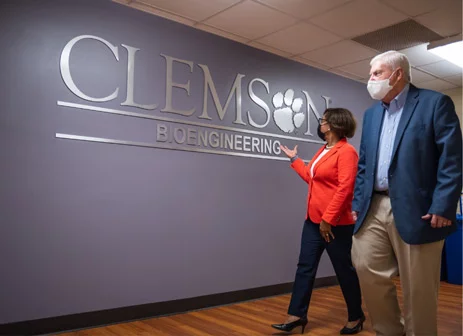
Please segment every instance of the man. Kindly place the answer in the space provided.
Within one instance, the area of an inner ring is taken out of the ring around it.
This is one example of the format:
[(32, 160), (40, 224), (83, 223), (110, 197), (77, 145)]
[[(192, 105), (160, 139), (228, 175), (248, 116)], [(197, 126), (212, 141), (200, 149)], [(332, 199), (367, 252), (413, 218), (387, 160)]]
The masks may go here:
[[(453, 103), (449, 97), (435, 91), (420, 89), (411, 84), (410, 67), (407, 56), (395, 51), (390, 51), (372, 58), (368, 90), (372, 98), (380, 101), (368, 109), (364, 116), (357, 177), (352, 208), (355, 224), (352, 253), (353, 263), (356, 268), (367, 308), (377, 335), (400, 336), (437, 335), (437, 311), (441, 258), (444, 238), (456, 230), (456, 208), (462, 185), (462, 137), (459, 122)], [(399, 273), (404, 297), (404, 321), (401, 314), (392, 278)]]

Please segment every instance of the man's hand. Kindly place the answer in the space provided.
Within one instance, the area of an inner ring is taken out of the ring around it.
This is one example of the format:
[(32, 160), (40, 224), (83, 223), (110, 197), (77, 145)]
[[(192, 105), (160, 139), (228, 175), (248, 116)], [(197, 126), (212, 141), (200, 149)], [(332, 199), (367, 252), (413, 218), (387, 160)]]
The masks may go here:
[(438, 215), (432, 214), (427, 214), (423, 216), (422, 217), (423, 220), (427, 220), (431, 219), (431, 227), (436, 228), (440, 228), (444, 227), (451, 226), (452, 222), (446, 218)]
[(351, 214), (354, 221), (357, 221), (358, 216), (358, 212), (354, 211), (352, 211)]
[(331, 230), (331, 225), (323, 220), (322, 220), (320, 224), (319, 230), (322, 237), (325, 241), (329, 243), (330, 241), (330, 236), (333, 240), (335, 237)]
[(287, 147), (283, 145), (280, 145), (280, 149), (285, 153), (287, 157), (291, 159), (292, 158), (297, 155), (297, 149), (298, 145), (295, 145), (294, 149), (292, 150)]

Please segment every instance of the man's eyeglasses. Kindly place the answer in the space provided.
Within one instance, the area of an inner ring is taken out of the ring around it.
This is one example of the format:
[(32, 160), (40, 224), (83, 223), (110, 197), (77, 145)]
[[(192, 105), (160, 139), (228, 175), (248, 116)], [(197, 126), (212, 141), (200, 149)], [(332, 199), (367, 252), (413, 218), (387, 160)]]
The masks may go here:
[(319, 125), (323, 125), (327, 123), (327, 120), (323, 118), (319, 118), (318, 121)]

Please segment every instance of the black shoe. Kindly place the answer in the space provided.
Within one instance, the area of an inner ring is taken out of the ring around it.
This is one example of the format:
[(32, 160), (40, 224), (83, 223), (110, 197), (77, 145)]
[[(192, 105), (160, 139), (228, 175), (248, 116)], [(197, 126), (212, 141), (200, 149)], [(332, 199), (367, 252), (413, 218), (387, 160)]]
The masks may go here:
[(354, 328), (349, 328), (345, 326), (340, 330), (340, 334), (343, 335), (351, 335), (356, 334), (363, 330), (363, 324), (365, 321), (365, 316), (363, 315), (360, 319), (356, 326), (352, 327)]
[(289, 323), (277, 324), (273, 324), (272, 327), (278, 330), (288, 332), (292, 331), (295, 328), (299, 326), (301, 326), (302, 327), (301, 332), (302, 335), (304, 332), (305, 326), (307, 325), (308, 321), (306, 318), (301, 318), (297, 320)]

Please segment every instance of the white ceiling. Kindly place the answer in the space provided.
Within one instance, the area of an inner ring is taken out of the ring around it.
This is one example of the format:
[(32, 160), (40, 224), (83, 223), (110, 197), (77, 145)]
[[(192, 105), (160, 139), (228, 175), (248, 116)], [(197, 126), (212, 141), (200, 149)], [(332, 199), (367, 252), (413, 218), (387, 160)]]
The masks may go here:
[[(380, 52), (353, 41), (352, 38), (410, 19), (414, 20), (444, 37), (451, 36), (462, 33), (462, 0), (457, 0), (113, 0), (113, 1), (203, 30), (260, 49), (361, 82), (368, 82), (369, 60)], [(412, 48), (400, 50), (408, 56), (412, 66), (412, 82), (420, 87), (442, 91), (462, 86), (462, 69), (434, 55), (426, 50), (426, 43)]]

